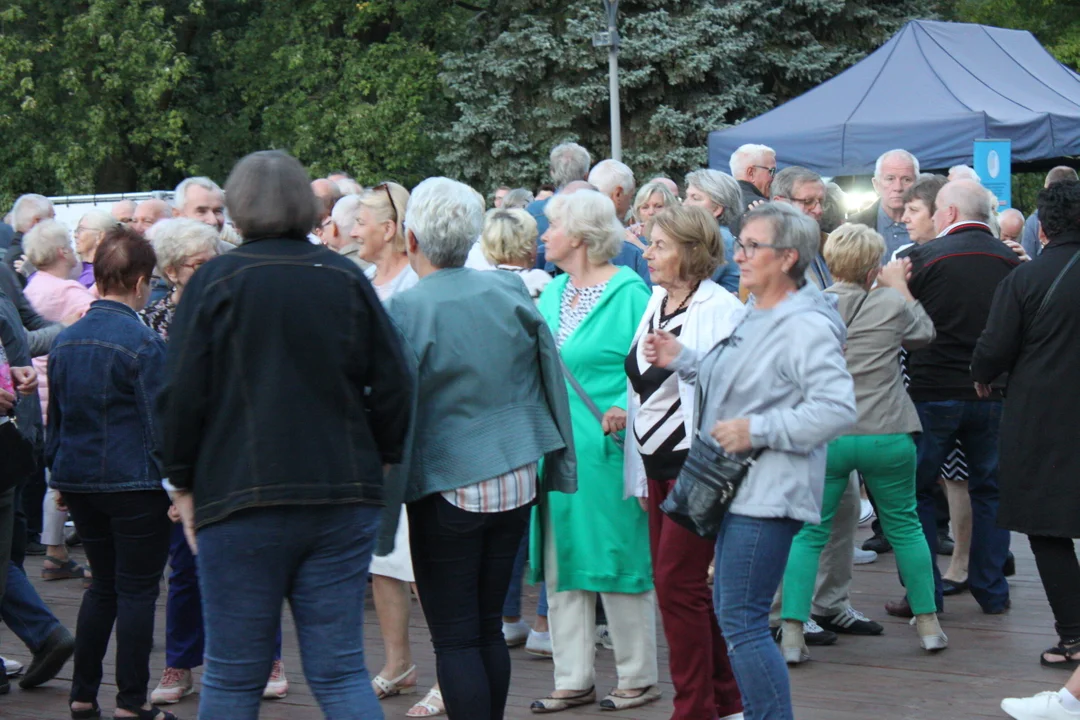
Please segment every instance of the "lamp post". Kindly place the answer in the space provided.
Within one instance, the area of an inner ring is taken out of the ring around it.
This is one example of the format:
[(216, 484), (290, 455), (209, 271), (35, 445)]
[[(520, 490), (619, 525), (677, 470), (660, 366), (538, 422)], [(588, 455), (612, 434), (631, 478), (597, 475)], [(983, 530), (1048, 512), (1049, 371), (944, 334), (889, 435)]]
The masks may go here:
[(616, 23), (618, 0), (603, 0), (607, 21), (607, 31), (593, 35), (593, 46), (598, 47), (609, 47), (609, 84), (610, 106), (611, 142), (611, 158), (621, 161), (622, 152), (621, 141), (621, 120), (619, 94), (618, 65), (618, 48), (620, 40), (617, 32)]

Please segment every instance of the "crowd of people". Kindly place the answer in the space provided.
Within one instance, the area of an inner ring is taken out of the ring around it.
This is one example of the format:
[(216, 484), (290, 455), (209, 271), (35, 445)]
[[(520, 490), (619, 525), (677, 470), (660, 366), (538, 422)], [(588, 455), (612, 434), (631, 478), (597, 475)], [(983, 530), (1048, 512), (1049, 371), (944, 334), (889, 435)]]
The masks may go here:
[[(631, 167), (567, 142), (550, 152), (550, 187), (495, 189), (492, 210), (481, 192), (448, 178), (429, 178), (410, 190), (389, 180), (366, 189), (343, 172), (312, 180), (297, 160), (279, 151), (256, 152), (237, 163), (223, 188), (204, 176), (185, 179), (171, 197), (90, 210), (72, 230), (57, 222), (47, 197), (24, 194), (11, 210), (0, 279), (0, 617), (33, 654), (28, 668), (0, 657), (0, 692), (48, 683), (72, 657), (71, 718), (98, 719), (104, 657), (115, 629), (115, 718), (175, 719), (169, 707), (196, 691), (192, 670), (203, 665), (197, 717), (247, 720), (290, 690), (281, 656), (281, 611), (289, 600), (307, 683), (327, 718), (381, 718), (384, 698), (427, 690), (408, 717), (503, 718), (510, 687), (512, 645), (553, 661), (552, 690), (530, 704), (535, 714), (586, 706), (625, 712), (660, 699), (656, 613), (670, 649), (674, 720), (791, 720), (790, 670), (839, 637), (880, 635), (884, 627), (851, 605), (852, 566), (894, 551), (904, 594), (883, 610), (911, 621), (920, 648), (936, 654), (950, 645), (939, 618), (946, 597), (969, 592), (986, 615), (1009, 611), (1010, 530), (1028, 535), (1060, 641), (1038, 658), (1042, 666), (1078, 671), (1059, 691), (1003, 700), (1002, 709), (1017, 720), (1080, 718), (1080, 565), (1071, 542), (1080, 532), (1067, 474), (1080, 463), (1078, 429), (1064, 420), (1080, 395), (1069, 365), (1080, 331), (1080, 182), (1071, 167), (1053, 168), (1031, 218), (1003, 210), (966, 165), (929, 175), (905, 149), (885, 152), (875, 164), (873, 206), (848, 216), (843, 190), (806, 167), (777, 167), (777, 152), (761, 144), (738, 148), (727, 172), (707, 168), (638, 185)], [(693, 487), (709, 454), (742, 469), (712, 532), (694, 533), (669, 507)], [(27, 579), (26, 555), (42, 555), (41, 578), (86, 584), (74, 635), (57, 620)], [(426, 619), (437, 663), (428, 685), (413, 660), (409, 624), (414, 595)], [(371, 675), (364, 654), (364, 606), (369, 582), (385, 650), (384, 666)], [(149, 692), (154, 619), (167, 567), (165, 671)], [(596, 645), (614, 651), (616, 687), (597, 688)], [(524, 621), (520, 596), (526, 577), (542, 586), (534, 624)], [(856, 527), (874, 515), (874, 536), (857, 548)], [(85, 549), (86, 567), (68, 553), (73, 541)], [(949, 570), (939, 573), (937, 554), (951, 554)]]

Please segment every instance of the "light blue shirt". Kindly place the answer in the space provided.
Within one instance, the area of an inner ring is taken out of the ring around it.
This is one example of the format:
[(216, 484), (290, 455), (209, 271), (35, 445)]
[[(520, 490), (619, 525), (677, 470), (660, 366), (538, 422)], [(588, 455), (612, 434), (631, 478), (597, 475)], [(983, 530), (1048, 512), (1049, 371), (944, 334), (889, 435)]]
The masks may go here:
[(889, 261), (900, 247), (911, 242), (906, 226), (903, 222), (893, 221), (886, 212), (883, 203), (879, 203), (876, 229), (884, 238), (886, 246), (886, 251), (883, 255), (882, 261), (883, 265)]

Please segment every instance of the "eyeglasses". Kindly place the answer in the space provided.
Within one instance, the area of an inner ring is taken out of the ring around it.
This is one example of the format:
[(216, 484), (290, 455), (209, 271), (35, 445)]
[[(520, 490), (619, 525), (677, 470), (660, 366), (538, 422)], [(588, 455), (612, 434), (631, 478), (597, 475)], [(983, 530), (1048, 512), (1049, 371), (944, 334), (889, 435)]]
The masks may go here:
[(193, 272), (198, 270), (201, 267), (208, 261), (204, 259), (180, 264), (181, 266), (192, 270)]
[(811, 210), (817, 207), (824, 208), (824, 199), (816, 197), (806, 198), (788, 197), (787, 199), (796, 204), (797, 204), (807, 210)]
[(383, 182), (375, 186), (371, 189), (374, 191), (381, 189), (385, 191), (389, 201), (393, 215), (393, 220), (396, 224), (399, 220), (399, 216), (388, 182)]
[(752, 165), (753, 168), (762, 169), (767, 171), (770, 177), (774, 177), (776, 175), (777, 169), (776, 167), (769, 167), (757, 165)]
[(748, 260), (755, 256), (757, 250), (762, 248), (767, 249), (782, 250), (787, 248), (778, 247), (776, 244), (760, 243), (753, 241), (743, 242), (739, 239), (735, 239), (734, 244), (735, 253), (741, 251)]

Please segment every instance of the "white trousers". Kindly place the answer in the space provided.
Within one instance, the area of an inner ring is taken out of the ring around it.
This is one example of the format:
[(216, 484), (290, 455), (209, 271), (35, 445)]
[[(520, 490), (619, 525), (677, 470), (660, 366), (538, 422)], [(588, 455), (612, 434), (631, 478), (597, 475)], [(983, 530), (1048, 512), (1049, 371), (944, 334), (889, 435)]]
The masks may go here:
[[(586, 690), (595, 686), (595, 664), (596, 642), (595, 628), (596, 592), (578, 590), (557, 592), (558, 567), (551, 523), (545, 528), (544, 567), (549, 607), (548, 617), (553, 651), (555, 690)], [(607, 617), (609, 634), (613, 645), (618, 682), (617, 687), (624, 690), (648, 687), (658, 682), (655, 594), (652, 590), (644, 593), (600, 593)]]
[(369, 574), (383, 576), (409, 583), (415, 582), (410, 548), (408, 520), (406, 510), (406, 506), (402, 503), (398, 526), (395, 535), (395, 544), (394, 549), (388, 556), (372, 556), (369, 569)]
[(51, 489), (47, 489), (43, 499), (42, 509), (43, 513), (43, 529), (41, 533), (41, 543), (47, 546), (59, 546), (64, 545), (65, 541), (64, 527), (67, 520), (67, 513), (57, 508), (56, 501), (59, 491)]

